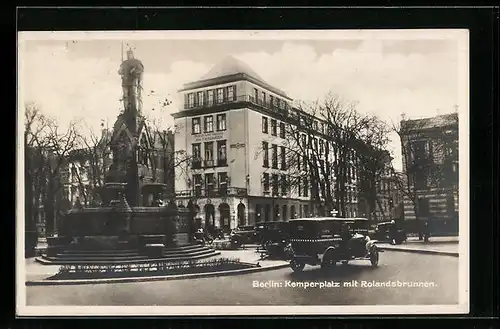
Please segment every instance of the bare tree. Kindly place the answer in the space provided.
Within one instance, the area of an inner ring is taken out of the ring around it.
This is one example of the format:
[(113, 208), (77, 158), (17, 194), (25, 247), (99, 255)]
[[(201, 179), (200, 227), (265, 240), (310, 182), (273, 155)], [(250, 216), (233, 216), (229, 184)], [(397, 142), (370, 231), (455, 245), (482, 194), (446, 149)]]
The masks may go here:
[(61, 174), (61, 170), (66, 163), (68, 155), (77, 147), (79, 134), (75, 122), (70, 123), (67, 129), (61, 132), (59, 126), (55, 120), (50, 120), (47, 126), (47, 156), (44, 168), (46, 181), (43, 205), (46, 218), (46, 230), (49, 234), (54, 233), (55, 215), (55, 211), (58, 210), (56, 204), (56, 196), (66, 179), (62, 179)]
[(379, 192), (382, 188), (384, 176), (390, 176), (392, 165), (392, 159), (388, 150), (390, 126), (373, 115), (369, 120), (367, 126), (360, 131), (359, 141), (357, 149), (357, 169), (359, 173), (358, 186), (360, 196), (365, 202), (368, 214), (371, 214), (377, 207), (385, 220), (386, 213), (380, 199), (380, 194)]
[(46, 153), (45, 155), (46, 142), (44, 134), (48, 124), (48, 119), (41, 113), (37, 104), (33, 103), (25, 103), (24, 120), (24, 173), (25, 185), (24, 189), (25, 193), (25, 232), (26, 254), (32, 256), (38, 240), (36, 222), (39, 214), (40, 204), (42, 197), (43, 187), (45, 180), (45, 173), (44, 168)]
[(71, 151), (68, 157), (67, 165), (69, 166), (72, 178), (71, 184), (75, 183), (79, 191), (79, 195), (83, 197), (83, 203), (87, 206), (97, 206), (100, 194), (99, 193), (103, 188), (105, 177), (109, 169), (111, 158), (110, 158), (112, 151), (110, 146), (111, 140), (111, 136), (108, 130), (104, 128), (104, 124), (101, 123), (101, 133), (96, 133), (90, 126), (84, 125), (85, 130), (80, 135), (78, 139), (78, 148)]
[[(283, 121), (279, 130), (275, 127), (276, 123), (272, 118), (269, 126), (270, 136), (263, 144), (257, 153), (264, 153), (264, 165), (268, 167), (267, 172), (274, 176), (272, 193), (276, 192), (276, 185), (282, 185), (304, 197), (309, 197), (311, 202), (320, 214), (328, 214), (335, 209), (343, 216), (347, 216), (347, 205), (354, 199), (355, 187), (353, 183), (356, 176), (360, 161), (359, 154), (369, 149), (385, 149), (388, 140), (387, 129), (383, 122), (373, 115), (360, 114), (356, 109), (357, 103), (346, 101), (336, 95), (328, 94), (323, 101), (299, 104), (295, 110), (289, 109), (277, 112)], [(280, 135), (283, 141), (280, 145), (273, 144), (276, 135)], [(277, 183), (277, 169), (286, 170), (286, 175), (280, 175)], [(372, 177), (378, 175), (380, 170), (377, 166), (377, 170), (373, 169)], [(277, 160), (278, 150), (281, 155)], [(264, 176), (264, 180), (271, 176)]]
[[(157, 119), (150, 115), (143, 114), (141, 119), (144, 123), (145, 137), (140, 143), (141, 147), (139, 151), (141, 155), (140, 159), (142, 163), (146, 168), (151, 177), (152, 181), (160, 181), (168, 185), (168, 193), (171, 200), (175, 195), (175, 189), (174, 187), (176, 175), (185, 175), (187, 178), (188, 172), (187, 168), (191, 165), (192, 157), (185, 150), (175, 151), (174, 144), (174, 137), (177, 131), (176, 126), (165, 126)], [(172, 103), (168, 96), (162, 97), (158, 100), (157, 107), (150, 110), (153, 112), (164, 112)], [(149, 96), (155, 95), (155, 91), (151, 91)]]

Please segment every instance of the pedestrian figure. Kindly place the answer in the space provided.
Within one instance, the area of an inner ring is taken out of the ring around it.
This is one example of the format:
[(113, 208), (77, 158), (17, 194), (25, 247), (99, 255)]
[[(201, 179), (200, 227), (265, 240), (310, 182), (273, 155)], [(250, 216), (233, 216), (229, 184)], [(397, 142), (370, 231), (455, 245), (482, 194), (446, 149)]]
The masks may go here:
[(74, 204), (74, 208), (79, 210), (83, 209), (83, 207), (78, 196), (77, 196)]
[(394, 220), (391, 220), (391, 224), (389, 228), (389, 235), (391, 244), (394, 245), (396, 244), (396, 239), (395, 241), (397, 229), (396, 228), (396, 224)]
[(424, 224), (424, 242), (427, 243), (429, 242), (429, 239), (430, 231), (428, 222), (426, 221)]

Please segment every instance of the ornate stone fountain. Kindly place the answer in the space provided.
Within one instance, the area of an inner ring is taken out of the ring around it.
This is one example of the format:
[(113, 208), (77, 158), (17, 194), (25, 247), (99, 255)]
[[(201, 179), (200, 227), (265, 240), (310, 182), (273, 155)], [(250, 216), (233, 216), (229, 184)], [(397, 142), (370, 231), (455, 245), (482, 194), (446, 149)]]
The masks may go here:
[(59, 231), (59, 236), (47, 238), (47, 253), (36, 260), (46, 264), (65, 264), (73, 262), (89, 261), (93, 262), (104, 261), (110, 262), (125, 261), (132, 259), (175, 257), (188, 259), (210, 257), (215, 254), (215, 250), (191, 244), (192, 238), (191, 230), (195, 215), (193, 207), (178, 210), (173, 200), (165, 206), (160, 203), (153, 205), (140, 205), (141, 192), (157, 195), (165, 189), (167, 185), (157, 183), (145, 184), (139, 189), (137, 153), (140, 130), (143, 125), (140, 114), (142, 106), (141, 94), (144, 65), (134, 57), (133, 52), (129, 49), (126, 60), (121, 64), (119, 72), (122, 78), (124, 110), (118, 117), (114, 127), (111, 143), (113, 154), (113, 161), (106, 179), (106, 183), (100, 193), (103, 201), (101, 206), (96, 208), (83, 208), (80, 204), (76, 204), (62, 221)]

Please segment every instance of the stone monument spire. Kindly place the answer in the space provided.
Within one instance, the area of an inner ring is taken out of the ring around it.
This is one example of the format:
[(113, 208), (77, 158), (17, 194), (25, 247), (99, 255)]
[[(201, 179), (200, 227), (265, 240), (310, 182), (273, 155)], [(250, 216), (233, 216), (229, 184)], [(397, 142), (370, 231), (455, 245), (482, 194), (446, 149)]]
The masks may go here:
[(140, 132), (140, 124), (142, 108), (142, 80), (144, 69), (142, 62), (134, 57), (134, 52), (130, 48), (127, 52), (127, 57), (121, 64), (118, 72), (121, 76), (122, 86), (123, 111), (118, 117), (114, 126), (113, 136), (111, 146), (113, 153), (113, 161), (106, 182), (126, 183), (126, 199), (131, 206), (137, 205), (139, 201), (139, 190), (137, 159), (137, 143)]

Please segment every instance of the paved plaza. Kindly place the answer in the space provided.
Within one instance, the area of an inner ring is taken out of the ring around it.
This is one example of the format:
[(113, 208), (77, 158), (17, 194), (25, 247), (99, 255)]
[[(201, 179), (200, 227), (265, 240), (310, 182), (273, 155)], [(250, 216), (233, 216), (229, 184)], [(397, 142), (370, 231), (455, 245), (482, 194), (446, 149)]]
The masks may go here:
[[(123, 305), (279, 305), (375, 305), (444, 304), (456, 304), (458, 300), (458, 258), (432, 255), (388, 251), (381, 254), (379, 268), (372, 268), (367, 261), (355, 261), (346, 266), (340, 266), (332, 273), (326, 274), (317, 267), (307, 266), (302, 274), (294, 274), (289, 267), (270, 271), (234, 276), (167, 281), (58, 286), (27, 286), (27, 305), (99, 305), (104, 306)], [(344, 282), (401, 282), (415, 282), (428, 285), (428, 288), (402, 287), (347, 287), (311, 288), (289, 287), (295, 282), (332, 282), (339, 282), (342, 286)], [(257, 288), (254, 284), (272, 284), (282, 284), (282, 287)], [(250, 257), (252, 251), (242, 251)]]

